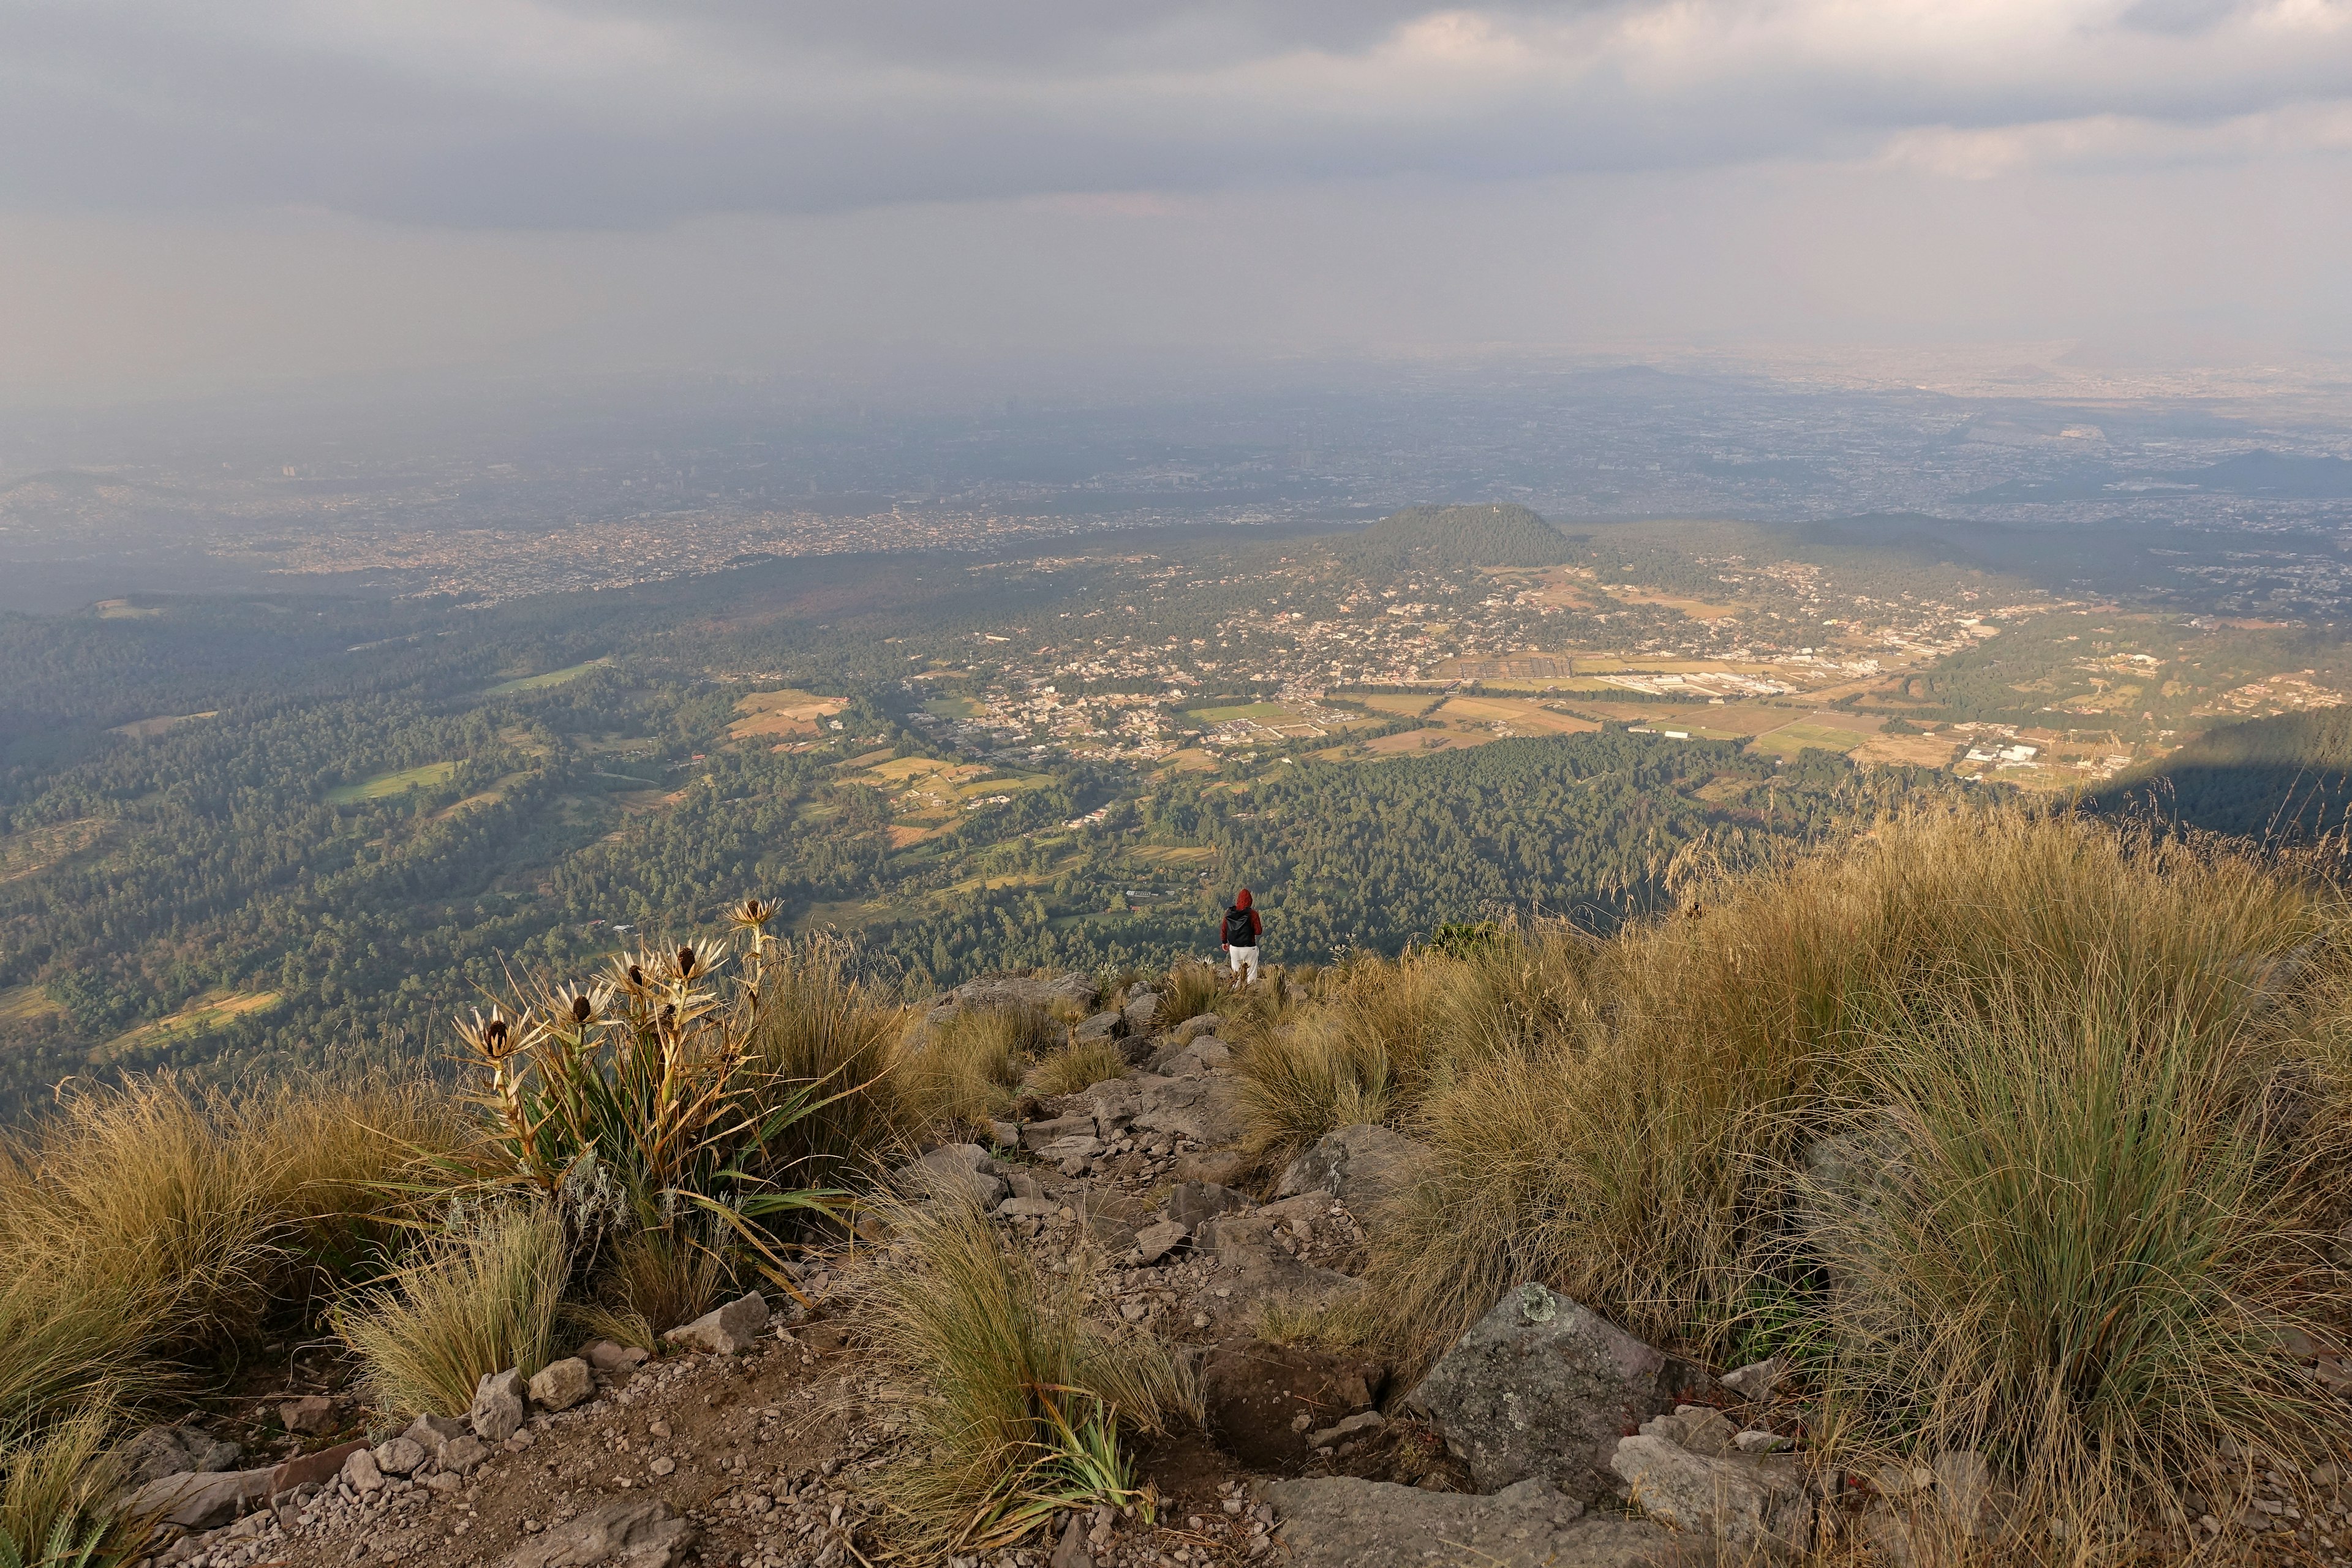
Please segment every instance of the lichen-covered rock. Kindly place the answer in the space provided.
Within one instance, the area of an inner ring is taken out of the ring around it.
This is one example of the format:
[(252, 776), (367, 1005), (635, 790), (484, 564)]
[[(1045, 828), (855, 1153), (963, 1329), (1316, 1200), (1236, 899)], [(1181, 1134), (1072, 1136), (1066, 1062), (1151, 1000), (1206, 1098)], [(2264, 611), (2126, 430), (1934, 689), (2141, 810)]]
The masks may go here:
[(1707, 1380), (1699, 1369), (1635, 1340), (1580, 1305), (1532, 1282), (1511, 1291), (1442, 1357), (1408, 1400), (1438, 1425), (1452, 1453), (1466, 1464), (1482, 1489), (1492, 1491), (1530, 1478), (1549, 1479), (1588, 1501), (1610, 1488), (1609, 1459), (1620, 1436), (1704, 1389)]
[(1268, 1483), (1259, 1493), (1283, 1518), (1279, 1532), (1290, 1568), (1451, 1568), (1472, 1562), (1483, 1568), (1633, 1568), (1649, 1564), (1672, 1538), (1657, 1525), (1609, 1514), (1587, 1514), (1580, 1501), (1541, 1482), (1525, 1482), (1493, 1496), (1471, 1496), (1349, 1478), (1321, 1478)]
[(751, 1348), (769, 1321), (770, 1309), (763, 1296), (755, 1290), (664, 1335), (665, 1342), (685, 1348), (728, 1355), (740, 1354)]

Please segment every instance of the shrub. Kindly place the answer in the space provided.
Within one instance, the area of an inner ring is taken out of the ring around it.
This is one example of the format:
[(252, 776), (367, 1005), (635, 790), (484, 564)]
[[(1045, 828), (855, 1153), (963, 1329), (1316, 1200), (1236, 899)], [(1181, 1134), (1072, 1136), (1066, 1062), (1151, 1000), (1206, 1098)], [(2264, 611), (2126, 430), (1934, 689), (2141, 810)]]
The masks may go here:
[(1197, 1396), (1165, 1345), (1150, 1337), (1117, 1335), (1087, 1321), (1081, 1274), (1042, 1279), (1024, 1257), (1007, 1252), (975, 1205), (950, 1194), (929, 1194), (877, 1204), (892, 1238), (890, 1263), (877, 1269), (869, 1285), (866, 1319), (877, 1351), (903, 1372), (916, 1389), (910, 1414), (920, 1449), (901, 1460), (891, 1479), (905, 1546), (925, 1561), (1007, 1545), (1060, 1509), (1150, 1502), (1134, 1485), (1118, 1440), (1121, 1432), (1155, 1433), (1197, 1418)]
[(1120, 1077), (1129, 1069), (1118, 1045), (1106, 1039), (1073, 1043), (1047, 1056), (1030, 1075), (1029, 1086), (1037, 1095), (1053, 1096), (1076, 1092), (1098, 1082)]
[(334, 1312), (335, 1329), (361, 1363), (373, 1395), (385, 1408), (403, 1413), (462, 1411), (469, 1406), (481, 1376), (513, 1367), (530, 1376), (551, 1358), (553, 1331), (571, 1270), (562, 1223), (551, 1205), (533, 1204), (478, 1215), (425, 1244), (422, 1258), (402, 1268), (389, 1284), (357, 1293)]

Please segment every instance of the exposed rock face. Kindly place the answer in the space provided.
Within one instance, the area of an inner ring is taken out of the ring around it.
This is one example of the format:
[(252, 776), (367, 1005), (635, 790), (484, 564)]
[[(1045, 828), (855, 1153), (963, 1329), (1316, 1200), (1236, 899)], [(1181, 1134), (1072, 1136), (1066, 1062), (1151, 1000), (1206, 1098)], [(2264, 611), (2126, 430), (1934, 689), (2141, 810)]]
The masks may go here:
[(1059, 1003), (1091, 1010), (1099, 997), (1099, 988), (1090, 975), (1074, 972), (1045, 976), (992, 975), (967, 982), (948, 994), (948, 1000), (963, 1008), (1023, 1006), (1046, 1008)]
[(1169, 1219), (1188, 1227), (1196, 1227), (1207, 1220), (1248, 1207), (1248, 1200), (1245, 1195), (1220, 1184), (1197, 1180), (1181, 1182), (1171, 1192), (1164, 1208)]
[(193, 1531), (211, 1529), (232, 1521), (248, 1509), (267, 1500), (270, 1493), (272, 1468), (238, 1471), (194, 1472), (164, 1477), (139, 1487), (122, 1500), (123, 1514)]
[(1662, 1435), (1637, 1435), (1620, 1440), (1610, 1467), (1623, 1481), (1631, 1501), (1648, 1517), (1688, 1533), (1719, 1541), (1735, 1549), (1795, 1555), (1811, 1542), (1814, 1508), (1795, 1459), (1783, 1457), (1757, 1458), (1695, 1453)]
[(686, 1348), (729, 1355), (740, 1354), (751, 1348), (768, 1323), (771, 1310), (763, 1296), (755, 1290), (664, 1335), (665, 1342)]
[(1339, 1199), (1361, 1221), (1370, 1225), (1386, 1205), (1408, 1190), (1427, 1151), (1423, 1145), (1376, 1124), (1359, 1124), (1333, 1131), (1292, 1161), (1276, 1186), (1277, 1198), (1320, 1191)]
[(1130, 993), (1123, 1011), (1130, 1034), (1145, 1035), (1150, 1033), (1156, 1016), (1160, 999), (1158, 994), (1149, 989), (1139, 989)]
[(469, 1415), (469, 1423), (475, 1435), (486, 1443), (501, 1443), (520, 1428), (526, 1411), (526, 1385), (519, 1370), (509, 1369), (502, 1372), (484, 1374), (478, 1381)]
[(913, 1169), (919, 1180), (947, 1194), (968, 1198), (984, 1210), (1004, 1196), (1008, 1186), (996, 1173), (993, 1162), (985, 1150), (973, 1143), (956, 1143), (932, 1150), (915, 1162)]
[(521, 1545), (500, 1561), (499, 1568), (675, 1568), (684, 1563), (699, 1535), (694, 1524), (675, 1515), (659, 1499), (647, 1498), (611, 1503), (570, 1521)]
[(1149, 1266), (1157, 1262), (1187, 1237), (1190, 1227), (1173, 1221), (1165, 1221), (1144, 1227), (1137, 1232), (1135, 1243), (1138, 1261), (1141, 1266)]
[(1671, 1538), (1656, 1525), (1611, 1515), (1586, 1515), (1580, 1502), (1540, 1482), (1523, 1482), (1492, 1497), (1439, 1493), (1387, 1482), (1328, 1478), (1270, 1482), (1260, 1493), (1285, 1519), (1279, 1533), (1293, 1568), (1448, 1568), (1473, 1562), (1484, 1568), (1633, 1568), (1649, 1563)]
[(1702, 1372), (1637, 1341), (1575, 1302), (1532, 1282), (1511, 1291), (1438, 1362), (1408, 1401), (1439, 1425), (1450, 1451), (1465, 1463), (1482, 1489), (1496, 1490), (1532, 1477), (1555, 1481), (1574, 1496), (1590, 1501), (1612, 1485), (1607, 1465), (1620, 1436), (1705, 1386)]
[(1190, 1138), (1205, 1146), (1227, 1144), (1238, 1138), (1242, 1127), (1234, 1104), (1234, 1089), (1229, 1075), (1177, 1079), (1139, 1073), (1091, 1086), (1081, 1098), (1090, 1109), (1100, 1136), (1126, 1127)]
[(1309, 1458), (1308, 1434), (1370, 1408), (1385, 1371), (1375, 1363), (1301, 1346), (1279, 1346), (1251, 1339), (1232, 1339), (1211, 1348), (1201, 1363), (1199, 1380), (1210, 1436), (1224, 1449), (1253, 1468), (1280, 1472), (1294, 1470)]
[(281, 1463), (270, 1473), (269, 1494), (274, 1496), (301, 1486), (324, 1483), (336, 1478), (351, 1454), (367, 1447), (364, 1441), (356, 1440), (307, 1455), (299, 1455)]
[(561, 1411), (572, 1408), (592, 1396), (594, 1391), (593, 1374), (587, 1362), (580, 1357), (570, 1357), (551, 1363), (531, 1377), (529, 1385), (529, 1396), (532, 1404), (551, 1411)]
[(243, 1451), (237, 1444), (219, 1439), (193, 1427), (156, 1426), (142, 1430), (123, 1446), (119, 1457), (125, 1486), (135, 1488), (169, 1476), (225, 1471), (236, 1463)]

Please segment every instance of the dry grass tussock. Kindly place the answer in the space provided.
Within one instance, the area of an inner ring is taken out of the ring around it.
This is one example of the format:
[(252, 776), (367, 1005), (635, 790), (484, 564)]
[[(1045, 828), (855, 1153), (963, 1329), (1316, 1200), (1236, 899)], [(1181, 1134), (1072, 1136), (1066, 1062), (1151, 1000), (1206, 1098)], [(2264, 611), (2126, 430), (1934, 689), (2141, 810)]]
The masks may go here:
[(974, 1128), (1008, 1111), (1035, 1058), (1053, 1049), (1063, 1038), (1063, 1029), (1041, 1010), (1024, 1006), (963, 1009), (938, 1026), (918, 1024), (904, 1039), (893, 1075), (895, 1098), (908, 1130)]
[(335, 1326), (360, 1359), (378, 1406), (403, 1415), (466, 1410), (482, 1375), (513, 1367), (531, 1375), (548, 1362), (572, 1268), (560, 1216), (545, 1205), (529, 1205), (473, 1216), (433, 1238), (386, 1285), (357, 1293), (336, 1310)]
[(1108, 1079), (1118, 1078), (1129, 1069), (1117, 1044), (1107, 1039), (1071, 1043), (1046, 1056), (1029, 1075), (1026, 1087), (1040, 1096), (1055, 1096), (1074, 1093)]
[(2097, 1521), (2162, 1479), (2211, 1479), (2256, 1454), (2312, 1455), (2352, 1442), (2343, 1404), (2318, 1399), (2278, 1346), (2342, 1286), (2323, 1244), (2352, 1208), (2346, 1147), (2348, 924), (2336, 896), (2211, 846), (2168, 843), (2072, 819), (1993, 814), (1906, 820), (1843, 849), (1703, 893), (1705, 914), (1636, 927), (1603, 942), (1540, 929), (1458, 960), (1430, 954), (1336, 977), (1323, 1022), (1255, 1042), (1244, 1058), (1255, 1139), (1276, 1152), (1360, 1115), (1400, 1125), (1433, 1147), (1430, 1171), (1378, 1241), (1371, 1278), (1412, 1360), (1433, 1355), (1518, 1279), (1542, 1279), (1647, 1335), (1731, 1358), (1792, 1351), (1828, 1387), (1852, 1444), (1980, 1447), (2059, 1515)]
[(877, 1207), (892, 1237), (887, 1260), (877, 1265), (868, 1282), (864, 1318), (876, 1348), (906, 1379), (917, 1446), (891, 1479), (902, 1545), (926, 1561), (1008, 1544), (1060, 1508), (1149, 1503), (1122, 1449), (1123, 1436), (1198, 1420), (1197, 1396), (1164, 1343), (1148, 1336), (1119, 1334), (1087, 1319), (1083, 1271), (1047, 1279), (1006, 1246), (971, 1202), (945, 1194), (919, 1193), (883, 1200)]

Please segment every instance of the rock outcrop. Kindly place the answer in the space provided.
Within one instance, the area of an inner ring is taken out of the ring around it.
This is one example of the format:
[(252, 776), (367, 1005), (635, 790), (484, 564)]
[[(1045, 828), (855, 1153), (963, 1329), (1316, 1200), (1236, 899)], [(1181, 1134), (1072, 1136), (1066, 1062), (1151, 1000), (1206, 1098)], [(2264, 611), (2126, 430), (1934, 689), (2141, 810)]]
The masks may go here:
[(1532, 1282), (1511, 1291), (1441, 1358), (1407, 1401), (1438, 1426), (1451, 1452), (1467, 1465), (1482, 1490), (1494, 1491), (1531, 1478), (1552, 1481), (1580, 1500), (1595, 1499), (1612, 1485), (1608, 1463), (1621, 1436), (1703, 1388), (1707, 1381), (1702, 1371), (1639, 1342), (1582, 1306)]
[(1274, 1481), (1260, 1488), (1260, 1494), (1284, 1519), (1278, 1532), (1292, 1568), (1447, 1568), (1472, 1562), (1483, 1568), (1644, 1568), (1672, 1540), (1655, 1524), (1607, 1514), (1588, 1514), (1580, 1501), (1540, 1481), (1526, 1481), (1491, 1496), (1437, 1493), (1396, 1484), (1341, 1478)]

